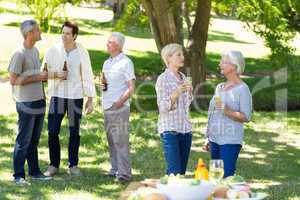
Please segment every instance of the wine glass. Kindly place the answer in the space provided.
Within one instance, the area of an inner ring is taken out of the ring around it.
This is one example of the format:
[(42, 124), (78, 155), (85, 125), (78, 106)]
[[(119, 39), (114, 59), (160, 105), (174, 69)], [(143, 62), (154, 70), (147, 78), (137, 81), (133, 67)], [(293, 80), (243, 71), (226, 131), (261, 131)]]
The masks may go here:
[(186, 76), (186, 82), (191, 85), (192, 85), (192, 77), (190, 76)]
[(211, 160), (210, 162), (209, 173), (209, 177), (210, 181), (214, 182), (216, 184), (220, 182), (224, 175), (224, 165), (223, 160), (218, 159), (216, 160)]

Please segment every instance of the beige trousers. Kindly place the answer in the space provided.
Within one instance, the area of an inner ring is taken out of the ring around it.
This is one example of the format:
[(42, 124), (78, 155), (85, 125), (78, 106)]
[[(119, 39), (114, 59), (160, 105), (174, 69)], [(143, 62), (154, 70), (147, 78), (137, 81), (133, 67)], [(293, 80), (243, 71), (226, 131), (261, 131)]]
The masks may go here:
[(129, 134), (128, 130), (130, 109), (128, 106), (124, 106), (116, 110), (114, 107), (112, 107), (104, 111), (104, 124), (108, 142), (111, 167), (110, 174), (115, 175), (120, 178), (123, 178), (127, 180), (131, 180), (131, 167), (129, 155)]

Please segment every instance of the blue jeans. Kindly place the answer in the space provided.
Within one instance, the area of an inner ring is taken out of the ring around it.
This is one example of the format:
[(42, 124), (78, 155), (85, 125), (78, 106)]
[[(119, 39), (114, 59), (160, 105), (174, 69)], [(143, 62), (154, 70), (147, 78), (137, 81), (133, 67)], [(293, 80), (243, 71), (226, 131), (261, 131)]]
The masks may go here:
[(172, 173), (175, 175), (180, 174), (184, 175), (185, 174), (191, 147), (192, 139), (192, 134), (190, 133), (185, 133), (185, 134), (172, 131), (167, 131), (160, 135), (162, 140), (163, 145), (164, 153), (167, 164), (167, 170), (166, 172), (168, 175)]
[(13, 175), (15, 179), (21, 178), (25, 178), (25, 172), (24, 170), (25, 160), (27, 160), (28, 166), (29, 175), (33, 176), (41, 174), (38, 162), (38, 149), (39, 140), (41, 133), (43, 125), (45, 112), (45, 100), (37, 100), (39, 101), (25, 102), (16, 102), (16, 108), (18, 115), (18, 131), (14, 148), (13, 159), (14, 174)]
[(238, 156), (242, 146), (239, 144), (229, 144), (219, 145), (213, 142), (209, 142), (211, 154), (211, 159), (222, 159), (224, 163), (224, 178), (229, 176), (233, 176), (235, 172), (236, 166), (236, 162), (238, 158)]
[(52, 97), (50, 101), (49, 111), (48, 116), (48, 140), (50, 160), (50, 165), (51, 165), (57, 168), (59, 167), (61, 158), (60, 152), (60, 148), (59, 135), (62, 121), (64, 117), (65, 113), (67, 113), (70, 136), (69, 139), (68, 151), (69, 163), (69, 167), (78, 166), (78, 157), (80, 141), (80, 122), (82, 114), (83, 99), (69, 99), (56, 97)]

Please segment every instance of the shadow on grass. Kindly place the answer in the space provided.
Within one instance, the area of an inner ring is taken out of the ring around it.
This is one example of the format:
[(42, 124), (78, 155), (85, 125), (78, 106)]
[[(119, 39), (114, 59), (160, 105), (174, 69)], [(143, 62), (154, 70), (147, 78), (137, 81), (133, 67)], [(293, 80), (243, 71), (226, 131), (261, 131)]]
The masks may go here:
[[(243, 157), (239, 159), (239, 161), (237, 173), (242, 175), (248, 180), (254, 181), (258, 183), (264, 183), (271, 184), (264, 191), (270, 195), (270, 199), (290, 199), (296, 195), (300, 197), (299, 181), (300, 173), (298, 169), (300, 168), (300, 163), (295, 159), (300, 153), (300, 149), (294, 147), (284, 142), (280, 142), (275, 140), (280, 137), (279, 133), (266, 131), (257, 132), (252, 129), (248, 129), (246, 132), (246, 145), (250, 146), (250, 148), (245, 148), (242, 152)], [(257, 149), (257, 151), (250, 150), (253, 148)], [(288, 185), (293, 187), (287, 187)]]
[[(283, 137), (274, 129), (267, 131), (256, 131), (256, 123), (261, 125), (265, 122), (269, 122), (276, 119), (272, 114), (260, 113), (254, 116), (253, 121), (254, 125), (248, 126), (245, 130), (245, 143), (239, 157), (236, 173), (243, 176), (247, 181), (262, 184), (267, 184), (266, 188), (257, 190), (269, 193), (269, 199), (290, 199), (293, 197), (300, 197), (300, 182), (299, 180), (300, 174), (299, 170), (300, 166), (299, 160), (297, 158), (300, 153), (300, 149), (285, 142), (277, 139)], [(189, 164), (189, 169), (193, 169), (193, 165), (198, 158), (200, 157), (205, 159), (207, 164), (209, 160), (208, 153), (201, 151), (192, 151), (191, 154)], [(194, 148), (196, 143), (197, 150), (204, 141), (203, 135), (198, 132), (194, 132), (193, 138)], [(280, 133), (284, 135), (284, 132)]]
[(232, 33), (223, 32), (219, 31), (210, 31), (208, 35), (208, 41), (217, 41), (228, 42), (244, 44), (252, 44), (254, 43), (244, 42), (246, 41), (237, 40), (234, 38), (234, 34)]

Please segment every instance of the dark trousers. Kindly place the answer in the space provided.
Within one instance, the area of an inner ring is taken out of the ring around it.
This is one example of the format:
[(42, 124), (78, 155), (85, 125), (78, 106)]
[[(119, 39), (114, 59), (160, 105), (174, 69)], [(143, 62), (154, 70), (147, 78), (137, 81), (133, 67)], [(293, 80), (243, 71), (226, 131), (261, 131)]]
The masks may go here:
[(64, 117), (65, 113), (67, 113), (69, 129), (70, 136), (69, 137), (68, 153), (69, 163), (69, 167), (78, 166), (78, 157), (80, 141), (80, 134), (79, 136), (80, 128), (80, 122), (82, 114), (83, 99), (69, 99), (56, 97), (52, 97), (50, 101), (49, 111), (48, 116), (48, 140), (50, 160), (50, 165), (58, 168), (60, 164), (61, 155), (60, 154), (60, 148), (59, 135), (62, 121)]
[(39, 101), (25, 102), (16, 102), (16, 108), (18, 115), (18, 131), (14, 148), (13, 159), (14, 174), (13, 175), (15, 179), (20, 178), (25, 178), (25, 173), (24, 169), (25, 161), (26, 159), (28, 164), (29, 175), (35, 176), (41, 173), (38, 162), (38, 149), (39, 140), (41, 133), (43, 125), (45, 110), (45, 100), (37, 100)]
[(167, 131), (160, 135), (162, 140), (163, 145), (164, 153), (167, 164), (167, 172), (166, 172), (168, 175), (172, 173), (175, 175), (180, 174), (184, 175), (185, 174), (189, 156), (190, 151), (192, 142), (192, 134), (190, 133), (181, 133), (169, 131)]
[(219, 145), (213, 142), (210, 142), (211, 159), (219, 159), (223, 160), (224, 166), (224, 178), (229, 176), (233, 176), (235, 172), (237, 159), (242, 146), (239, 144), (229, 144)]

